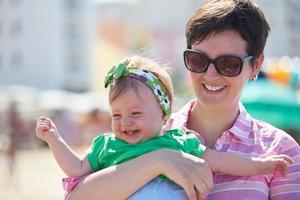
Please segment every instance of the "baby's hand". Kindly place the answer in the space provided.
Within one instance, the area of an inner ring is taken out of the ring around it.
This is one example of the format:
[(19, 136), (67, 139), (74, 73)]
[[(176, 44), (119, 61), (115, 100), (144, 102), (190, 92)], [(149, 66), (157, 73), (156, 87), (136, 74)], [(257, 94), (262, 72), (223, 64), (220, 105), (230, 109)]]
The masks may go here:
[(52, 138), (58, 138), (59, 136), (55, 125), (51, 119), (44, 116), (40, 116), (37, 120), (36, 125), (36, 135), (41, 139), (47, 142)]
[(285, 176), (287, 173), (288, 165), (294, 163), (294, 160), (290, 157), (286, 155), (280, 154), (282, 155), (275, 155), (264, 158), (262, 158), (262, 165), (261, 169), (263, 174), (269, 174), (274, 172), (278, 172), (283, 176)]

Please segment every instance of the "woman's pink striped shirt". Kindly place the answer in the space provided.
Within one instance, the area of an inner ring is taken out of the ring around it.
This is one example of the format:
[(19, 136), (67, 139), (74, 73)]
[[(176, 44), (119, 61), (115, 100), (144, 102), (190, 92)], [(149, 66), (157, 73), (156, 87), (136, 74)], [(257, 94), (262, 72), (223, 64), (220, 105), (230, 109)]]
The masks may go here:
[[(225, 152), (234, 152), (244, 156), (253, 157), (263, 157), (276, 154), (284, 154), (288, 155), (294, 159), (295, 163), (289, 166), (287, 175), (284, 179), (278, 174), (253, 176), (251, 177), (240, 177), (227, 175), (219, 173), (214, 173), (214, 178), (215, 186), (212, 191), (208, 194), (205, 200), (222, 200), (226, 199), (235, 200), (247, 199), (264, 200), (300, 200), (300, 147), (293, 138), (283, 131), (272, 126), (264, 122), (255, 119), (251, 117), (240, 103), (240, 113), (232, 128), (222, 133), (221, 137), (216, 142), (213, 150)], [(182, 128), (187, 126), (187, 124), (189, 113), (195, 102), (195, 99), (187, 104), (180, 110), (172, 115), (164, 128), (165, 130), (175, 128)], [(198, 137), (202, 138), (202, 142), (205, 144), (201, 135)]]

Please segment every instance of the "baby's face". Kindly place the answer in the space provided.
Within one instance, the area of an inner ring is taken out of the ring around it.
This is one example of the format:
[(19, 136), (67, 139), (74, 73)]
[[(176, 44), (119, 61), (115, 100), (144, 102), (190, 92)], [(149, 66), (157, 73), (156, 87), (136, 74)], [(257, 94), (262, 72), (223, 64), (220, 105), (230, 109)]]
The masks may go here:
[(112, 129), (115, 135), (120, 139), (128, 143), (132, 144), (137, 143), (148, 140), (156, 136), (160, 133), (163, 122), (164, 115), (161, 108), (157, 102), (155, 97), (151, 90), (145, 85), (142, 83), (138, 85), (138, 95), (135, 90), (130, 88), (122, 92), (115, 100), (110, 103), (112, 119)]

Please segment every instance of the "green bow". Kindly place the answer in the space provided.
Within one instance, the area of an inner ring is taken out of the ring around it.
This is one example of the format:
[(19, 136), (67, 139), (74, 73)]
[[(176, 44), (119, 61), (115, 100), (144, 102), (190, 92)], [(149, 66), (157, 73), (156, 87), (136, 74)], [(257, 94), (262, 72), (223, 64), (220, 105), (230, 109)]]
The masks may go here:
[(142, 68), (128, 68), (129, 61), (125, 60), (117, 65), (113, 66), (111, 70), (108, 73), (105, 78), (104, 83), (105, 88), (107, 88), (112, 82), (124, 77), (131, 75), (132, 77), (137, 79), (141, 81), (149, 87), (152, 91), (159, 104), (162, 108), (163, 110), (166, 114), (168, 117), (171, 113), (171, 104), (169, 95), (165, 87), (161, 82), (154, 74), (149, 71)]
[(104, 87), (106, 88), (114, 81), (112, 80), (117, 80), (123, 76), (125, 76), (129, 74), (128, 70), (127, 69), (127, 65), (130, 63), (128, 62), (130, 61), (126, 60), (120, 63), (116, 66), (115, 64), (107, 74), (104, 81)]

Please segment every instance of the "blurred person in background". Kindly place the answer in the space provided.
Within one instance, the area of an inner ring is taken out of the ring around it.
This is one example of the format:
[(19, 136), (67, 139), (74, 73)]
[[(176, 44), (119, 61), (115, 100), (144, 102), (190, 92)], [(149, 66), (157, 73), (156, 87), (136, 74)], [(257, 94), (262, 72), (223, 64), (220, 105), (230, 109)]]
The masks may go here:
[(1, 123), (3, 128), (1, 131), (2, 132), (1, 137), (1, 147), (4, 153), (4, 161), (5, 167), (7, 171), (4, 176), (8, 185), (13, 185), (17, 186), (18, 184), (17, 176), (16, 171), (17, 150), (18, 146), (18, 141), (20, 134), (24, 132), (24, 130), (25, 124), (18, 111), (17, 105), (15, 102), (11, 102), (9, 106), (7, 111), (5, 112)]
[(51, 112), (51, 114), (50, 114), (53, 119), (59, 130), (62, 130), (62, 136), (66, 142), (72, 146), (80, 146), (84, 144), (83, 139), (83, 137), (79, 137), (82, 135), (79, 135), (78, 126), (77, 120), (73, 112), (68, 109), (64, 108), (59, 108), (61, 109), (56, 109)]
[(106, 111), (96, 108), (88, 112), (80, 123), (79, 126), (79, 130), (80, 134), (83, 134), (84, 141), (84, 145), (91, 144), (93, 138), (103, 133), (111, 132), (111, 120), (109, 112), (104, 112)]
[[(285, 132), (266, 123), (255, 119), (246, 111), (240, 101), (240, 96), (246, 83), (257, 78), (264, 59), (264, 47), (270, 28), (261, 10), (250, 0), (209, 0), (197, 9), (189, 19), (186, 25), (186, 31), (187, 49), (184, 53), (184, 59), (191, 81), (192, 88), (196, 98), (187, 104), (179, 111), (173, 114), (166, 124), (165, 129), (186, 127), (199, 133), (202, 143), (216, 151), (225, 152), (234, 152), (246, 157), (263, 157), (271, 155), (286, 154), (294, 159), (295, 163), (288, 168), (287, 176), (283, 178), (276, 173), (269, 175), (249, 176), (241, 177), (226, 175), (222, 173), (214, 173), (214, 180), (215, 186), (206, 196), (205, 200), (218, 200), (229, 199), (233, 200), (248, 199), (273, 200), (300, 199), (300, 147), (292, 137)], [(83, 199), (88, 196), (90, 200), (97, 199), (109, 199), (111, 192), (120, 196), (125, 193), (133, 193), (133, 186), (140, 187), (146, 183), (139, 176), (151, 176), (155, 170), (157, 166), (164, 166), (166, 171), (172, 174), (185, 183), (187, 188), (195, 194), (188, 197), (193, 200), (197, 199), (195, 186), (204, 188), (203, 194), (209, 191), (201, 177), (204, 173), (205, 165), (199, 166), (192, 162), (190, 157), (165, 150), (157, 150), (124, 163), (113, 166), (92, 174), (82, 179), (67, 198), (72, 200)]]

